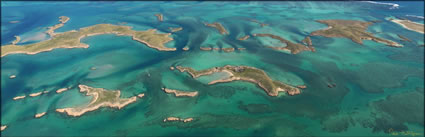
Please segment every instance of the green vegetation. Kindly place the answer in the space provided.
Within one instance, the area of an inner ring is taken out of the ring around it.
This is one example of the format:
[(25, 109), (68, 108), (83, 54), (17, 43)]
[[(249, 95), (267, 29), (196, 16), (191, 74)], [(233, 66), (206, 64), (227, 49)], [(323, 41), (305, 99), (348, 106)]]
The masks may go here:
[(356, 21), (350, 20), (318, 20), (317, 22), (328, 25), (329, 26), (327, 29), (319, 30), (313, 32), (309, 35), (315, 36), (315, 35), (319, 36), (330, 37), (342, 37), (350, 39), (354, 42), (358, 43), (359, 44), (363, 44), (363, 40), (373, 40), (373, 41), (385, 44), (388, 46), (397, 47), (402, 47), (402, 45), (392, 41), (376, 37), (372, 34), (366, 31), (369, 25), (374, 24), (371, 22)]
[(70, 31), (54, 35), (51, 39), (32, 44), (24, 45), (6, 45), (1, 47), (1, 57), (5, 56), (9, 54), (19, 53), (32, 54), (36, 54), (40, 52), (49, 51), (58, 48), (88, 48), (87, 44), (80, 43), (80, 39), (89, 36), (104, 34), (112, 34), (132, 36), (134, 40), (141, 42), (152, 48), (162, 51), (173, 51), (177, 49), (173, 48), (169, 48), (164, 46), (164, 44), (172, 40), (169, 33), (165, 34), (156, 34), (156, 30), (152, 29), (145, 31), (137, 31), (131, 30), (131, 27), (127, 26), (121, 26), (109, 24), (98, 24), (86, 28), (82, 28), (78, 31)]

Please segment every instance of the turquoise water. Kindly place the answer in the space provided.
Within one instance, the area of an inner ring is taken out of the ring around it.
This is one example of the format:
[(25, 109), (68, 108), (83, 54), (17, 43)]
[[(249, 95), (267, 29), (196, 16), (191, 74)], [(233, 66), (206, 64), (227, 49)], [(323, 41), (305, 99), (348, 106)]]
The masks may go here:
[[(170, 33), (169, 27), (183, 27), (183, 30), (172, 34), (174, 41), (165, 45), (179, 49), (173, 52), (160, 52), (136, 41), (127, 36), (101, 35), (84, 38), (82, 42), (91, 46), (87, 49), (58, 49), (33, 55), (13, 54), (1, 58), (1, 125), (9, 126), (0, 134), (7, 136), (167, 136), (175, 135), (244, 136), (393, 136), (389, 130), (396, 132), (408, 131), (423, 134), (424, 130), (423, 96), (424, 90), (424, 49), (418, 45), (424, 44), (423, 34), (407, 30), (385, 19), (390, 16), (404, 18), (423, 24), (423, 19), (406, 15), (424, 16), (423, 2), (390, 2), (400, 4), (398, 8), (392, 10), (390, 5), (375, 4), (364, 2), (25, 2), (1, 2), (2, 8), (1, 37), (2, 45), (11, 43), (18, 34), (23, 40), (17, 45), (38, 42), (49, 38), (44, 33), (46, 27), (56, 24), (60, 15), (72, 18), (62, 27), (55, 32), (64, 32), (102, 23), (118, 24), (123, 22), (137, 30), (156, 29), (161, 33)], [(285, 46), (265, 37), (252, 37), (244, 41), (236, 40), (241, 36), (257, 33), (272, 33), (299, 44), (310, 32), (328, 27), (314, 21), (321, 19), (342, 19), (367, 21), (376, 20), (383, 21), (369, 26), (368, 31), (379, 37), (402, 43), (403, 48), (393, 48), (371, 41), (364, 41), (364, 46), (343, 38), (327, 38), (316, 36), (311, 36), (316, 52), (307, 51), (294, 55), (263, 47), (267, 45), (274, 46)], [(274, 80), (278, 80), (292, 85), (307, 85), (300, 95), (271, 97), (255, 84), (244, 82), (235, 82), (206, 85), (209, 81), (226, 77), (226, 74), (219, 73), (194, 79), (190, 75), (168, 68), (177, 65), (187, 66), (198, 70), (227, 65), (243, 65), (255, 67), (263, 70)], [(80, 117), (70, 117), (54, 111), (58, 108), (78, 106), (89, 103), (90, 98), (78, 92), (78, 84), (111, 90), (120, 90), (122, 99), (142, 93), (146, 93), (144, 97), (120, 110), (116, 109), (104, 108), (87, 113)], [(199, 96), (178, 98), (162, 92), (161, 87), (190, 91), (199, 91)], [(246, 50), (228, 53), (220, 51), (200, 51), (199, 47), (223, 47), (246, 48)], [(219, 22), (229, 31), (230, 35), (220, 35), (218, 31), (203, 24), (205, 22)], [(196, 120), (188, 123), (176, 122), (163, 123), (163, 119), (171, 116), (185, 118), (192, 117)], [(46, 90), (51, 92), (37, 97), (29, 97), (16, 101), (11, 99), (16, 96), (33, 93)], [(270, 25), (263, 27), (245, 19), (254, 19)], [(155, 13), (163, 13), (164, 21), (160, 23), (156, 20)], [(402, 42), (396, 34), (400, 34), (412, 40), (412, 42)], [(55, 93), (56, 89), (71, 87), (71, 89), (60, 94)], [(34, 114), (48, 112), (41, 118), (35, 119)], [(336, 87), (328, 88), (327, 83), (336, 83)], [(9, 75), (16, 75), (16, 79), (9, 79)], [(188, 51), (180, 50), (187, 45)], [(21, 21), (13, 24), (8, 21)]]

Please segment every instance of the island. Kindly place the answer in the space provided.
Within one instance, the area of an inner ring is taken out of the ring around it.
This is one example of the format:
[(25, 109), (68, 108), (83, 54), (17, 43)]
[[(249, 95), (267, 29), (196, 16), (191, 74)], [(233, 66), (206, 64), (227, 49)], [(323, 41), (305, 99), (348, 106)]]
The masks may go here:
[(390, 19), (390, 21), (391, 21), (398, 24), (404, 28), (409, 30), (424, 34), (424, 24), (417, 23), (406, 19), (404, 20), (394, 19)]
[(395, 47), (403, 47), (403, 45), (401, 45), (393, 41), (380, 38), (374, 36), (373, 34), (366, 31), (368, 27), (368, 26), (374, 24), (371, 22), (367, 22), (351, 20), (317, 20), (317, 22), (328, 25), (328, 28), (320, 30), (315, 31), (310, 34), (312, 36), (336, 37), (343, 38), (347, 38), (352, 40), (352, 41), (361, 45), (363, 45), (363, 40), (371, 40), (380, 43), (382, 43), (388, 46)]
[(188, 118), (184, 119), (176, 117), (169, 117), (165, 119), (164, 118), (163, 122), (174, 121), (180, 121), (186, 123), (186, 122), (190, 122), (194, 120), (193, 118)]
[(68, 88), (62, 88), (57, 90), (56, 89), (56, 93), (58, 93), (58, 94), (68, 90)]
[(157, 17), (158, 21), (162, 22), (163, 20), (163, 15), (159, 13), (154, 15)]
[(295, 43), (294, 43), (279, 36), (271, 34), (253, 34), (253, 36), (260, 37), (270, 37), (270, 38), (279, 40), (282, 44), (283, 43), (287, 45), (284, 47), (279, 47), (267, 46), (265, 47), (271, 48), (277, 50), (282, 50), (290, 52), (292, 54), (297, 54), (303, 51), (314, 51), (314, 48), (312, 46), (310, 47), (305, 46), (301, 44)]
[(147, 46), (154, 49), (161, 51), (175, 51), (177, 48), (168, 48), (164, 44), (174, 39), (170, 37), (171, 33), (162, 34), (156, 33), (156, 29), (150, 29), (146, 31), (138, 31), (132, 30), (130, 26), (121, 26), (109, 24), (99, 24), (83, 28), (78, 31), (73, 30), (57, 34), (50, 39), (36, 43), (24, 45), (7, 45), (1, 46), (1, 57), (11, 54), (23, 53), (26, 54), (36, 54), (41, 52), (50, 51), (54, 49), (61, 48), (88, 48), (89, 45), (80, 42), (81, 39), (87, 37), (96, 35), (107, 34), (113, 34), (121, 36), (132, 36), (133, 40), (143, 43)]
[(45, 94), (49, 92), (50, 91), (45, 90), (47, 91), (43, 91), (43, 94)]
[(182, 91), (173, 89), (163, 88), (161, 89), (166, 93), (170, 94), (174, 94), (177, 97), (193, 97), (198, 95), (198, 91)]
[(183, 30), (183, 28), (182, 27), (174, 28), (170, 27), (168, 28), (172, 31), (170, 32), (177, 32)]
[(45, 32), (52, 37), (57, 34), (54, 33), (54, 30), (59, 29), (57, 28), (63, 27), (65, 23), (69, 21), (70, 18), (65, 16), (61, 16), (60, 15), (59, 20), (60, 23), (50, 27), (47, 28), (49, 29)]
[(411, 40), (406, 37), (403, 36), (399, 34), (396, 35), (403, 41), (411, 42)]
[(35, 118), (39, 118), (45, 115), (46, 113), (47, 112), (44, 112), (40, 113), (35, 114), (34, 118), (35, 116)]
[(246, 35), (242, 37), (237, 40), (242, 40), (240, 41), (248, 39), (250, 36), (251, 35)]
[(7, 127), (7, 125), (2, 125), (1, 128), (0, 132), (1, 131), (2, 131), (6, 129)]
[(41, 95), (43, 92), (35, 92), (37, 93), (33, 93), (29, 94), (29, 96), (34, 97)]
[(186, 51), (190, 49), (188, 47), (184, 47), (183, 50)]
[(136, 98), (142, 96), (143, 98), (144, 94), (142, 94), (128, 98), (120, 98), (120, 90), (112, 90), (114, 91), (104, 89), (102, 88), (97, 88), (91, 87), (84, 85), (79, 85), (80, 91), (81, 93), (85, 92), (86, 97), (87, 96), (91, 96), (92, 98), (89, 104), (87, 105), (76, 107), (66, 108), (56, 109), (57, 112), (62, 113), (66, 113), (67, 115), (77, 117), (83, 115), (84, 113), (96, 110), (102, 107), (105, 107), (116, 108), (120, 109), (131, 103), (135, 102), (138, 99)]
[(283, 91), (290, 95), (296, 95), (301, 93), (300, 89), (290, 85), (277, 81), (272, 80), (264, 71), (253, 67), (245, 66), (235, 66), (227, 65), (223, 67), (216, 67), (198, 71), (193, 69), (189, 67), (175, 66), (181, 72), (186, 72), (190, 74), (193, 78), (197, 78), (204, 75), (210, 75), (216, 72), (224, 72), (229, 74), (229, 78), (223, 79), (215, 80), (208, 83), (208, 85), (219, 83), (235, 81), (239, 80), (248, 82), (256, 84), (260, 87), (270, 96), (278, 96), (278, 93)]
[(12, 45), (15, 45), (22, 39), (18, 36), (13, 36), (17, 39), (13, 41), (12, 40)]
[(217, 22), (215, 22), (211, 24), (205, 23), (204, 23), (206, 26), (211, 27), (217, 29), (220, 33), (220, 34), (224, 35), (229, 34), (227, 30), (223, 27), (223, 25)]
[(138, 94), (137, 97), (142, 98), (145, 96), (144, 93), (140, 93), (142, 94)]
[(23, 99), (27, 96), (24, 95), (22, 96), (17, 96), (12, 99), (15, 100)]
[(12, 75), (8, 78), (12, 79), (16, 78), (16, 75)]

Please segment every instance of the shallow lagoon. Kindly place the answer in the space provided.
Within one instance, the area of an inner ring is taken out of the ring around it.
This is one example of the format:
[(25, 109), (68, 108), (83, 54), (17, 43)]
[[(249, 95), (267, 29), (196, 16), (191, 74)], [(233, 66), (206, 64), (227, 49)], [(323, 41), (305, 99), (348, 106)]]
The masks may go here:
[[(173, 34), (174, 42), (166, 45), (179, 48), (174, 52), (161, 52), (150, 48), (125, 36), (102, 35), (85, 38), (81, 41), (90, 45), (89, 49), (59, 49), (34, 55), (9, 55), (1, 59), (1, 81), (2, 125), (8, 125), (7, 129), (2, 131), (2, 135), (21, 136), (71, 135), (75, 136), (112, 135), (124, 136), (137, 135), (155, 136), (166, 135), (231, 135), (269, 136), (302, 135), (325, 136), (356, 135), (371, 136), (392, 136), (387, 130), (424, 133), (423, 118), (424, 66), (423, 62), (424, 52), (423, 47), (417, 46), (424, 43), (423, 35), (402, 28), (384, 19), (389, 16), (402, 17), (423, 23), (423, 19), (416, 19), (405, 15), (423, 16), (423, 2), (403, 2), (398, 9), (390, 9), (391, 6), (361, 2), (79, 2), (34, 3), (42, 7), (16, 2), (2, 2), (2, 45), (10, 43), (15, 35), (34, 36), (43, 31), (42, 27), (50, 26), (58, 22), (57, 17), (64, 15), (72, 19), (56, 32), (63, 32), (101, 23), (116, 23), (125, 22), (137, 30), (144, 30), (154, 28), (165, 33), (169, 32), (168, 27), (183, 27), (183, 30)], [(364, 41), (364, 45), (357, 44), (347, 39), (337, 38), (311, 37), (317, 52), (306, 51), (295, 55), (263, 47), (273, 41), (257, 37), (252, 37), (244, 41), (237, 40), (240, 36), (256, 33), (272, 33), (297, 43), (311, 32), (327, 26), (313, 21), (318, 19), (346, 19), (370, 21), (379, 20), (384, 21), (370, 26), (368, 30), (377, 36), (399, 42), (405, 46), (401, 48), (394, 48), (370, 41)], [(168, 68), (177, 65), (192, 67), (198, 70), (227, 65), (245, 65), (263, 69), (271, 78), (293, 85), (305, 84), (307, 88), (300, 95), (271, 97), (254, 84), (245, 82), (235, 82), (207, 85), (207, 81), (222, 77), (220, 74), (194, 79), (187, 74)], [(128, 97), (145, 92), (145, 97), (120, 110), (105, 108), (75, 118), (54, 112), (56, 108), (81, 105), (86, 103), (91, 99), (78, 92), (78, 84), (121, 91), (122, 97)], [(163, 86), (183, 90), (199, 90), (199, 96), (195, 97), (177, 98), (160, 90)], [(199, 47), (210, 46), (217, 47), (242, 47), (246, 50), (227, 53), (220, 51), (200, 51)], [(202, 22), (220, 22), (231, 34), (221, 36), (216, 29), (206, 27)], [(170, 116), (193, 117), (195, 121), (188, 123), (169, 122), (163, 123), (163, 119)], [(29, 97), (14, 102), (12, 98), (18, 95), (33, 93), (45, 90), (51, 91), (38, 97)], [(270, 25), (263, 27), (244, 19), (254, 19)], [(159, 23), (153, 15), (161, 12), (164, 16), (164, 22)], [(414, 41), (410, 43), (400, 41), (397, 34), (405, 36)], [(53, 91), (66, 87), (72, 88), (58, 95)], [(34, 114), (47, 111), (44, 117), (37, 119), (33, 118)], [(386, 109), (394, 105), (392, 98), (398, 98), (398, 108)], [(397, 109), (408, 111), (404, 117), (398, 116)], [(336, 83), (336, 88), (328, 88), (327, 83)], [(20, 20), (18, 24), (10, 24), (8, 20)], [(40, 18), (30, 17), (30, 13), (44, 17)], [(11, 74), (17, 75), (16, 79), (8, 79)], [(420, 115), (417, 121), (408, 118)], [(189, 51), (180, 50), (186, 46), (190, 47)], [(53, 9), (57, 11), (39, 10), (41, 8)], [(421, 98), (411, 98), (412, 94)]]

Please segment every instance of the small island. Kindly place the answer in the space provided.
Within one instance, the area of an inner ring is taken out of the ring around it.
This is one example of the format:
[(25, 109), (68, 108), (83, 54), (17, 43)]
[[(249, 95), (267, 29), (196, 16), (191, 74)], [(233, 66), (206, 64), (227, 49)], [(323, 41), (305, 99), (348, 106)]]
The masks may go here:
[(9, 21), (9, 23), (16, 24), (14, 23), (19, 23), (21, 21)]
[(417, 23), (406, 19), (407, 20), (391, 19), (389, 20), (400, 25), (404, 28), (409, 30), (424, 34), (424, 24)]
[(371, 22), (367, 22), (351, 20), (317, 20), (317, 22), (328, 25), (328, 28), (322, 30), (318, 30), (311, 33), (310, 35), (313, 36), (335, 37), (339, 37), (351, 39), (352, 41), (357, 43), (363, 45), (363, 40), (371, 40), (380, 43), (386, 44), (387, 46), (396, 47), (402, 47), (404, 46), (392, 41), (380, 38), (373, 36), (373, 34), (366, 31), (368, 27), (368, 26), (374, 24)]
[(40, 113), (35, 114), (34, 118), (35, 116), (35, 118), (39, 118), (45, 115), (46, 113), (47, 112), (44, 112)]
[(168, 28), (172, 31), (170, 32), (177, 32), (183, 30), (183, 28), (182, 27), (174, 28), (170, 27)]
[(7, 125), (1, 125), (1, 130), (0, 131), (2, 131), (6, 129), (7, 127)]
[(68, 90), (68, 88), (62, 88), (57, 90), (56, 89), (56, 93), (58, 93), (58, 94)]
[(198, 95), (198, 91), (183, 91), (171, 89), (166, 88), (162, 88), (162, 90), (166, 93), (170, 94), (174, 94), (177, 97), (193, 97)]
[(60, 23), (50, 27), (47, 28), (49, 29), (45, 32), (52, 37), (57, 34), (54, 33), (54, 30), (59, 29), (57, 28), (63, 27), (66, 22), (69, 21), (70, 18), (65, 16), (61, 16), (60, 15), (59, 20)]
[(34, 97), (39, 96), (44, 92), (35, 92), (37, 93), (33, 93), (29, 94), (29, 96)]
[(16, 78), (16, 75), (12, 75), (8, 78), (12, 79)]
[(248, 39), (250, 36), (251, 35), (246, 35), (242, 37), (237, 40), (242, 40), (240, 41)]
[(235, 66), (227, 65), (223, 67), (216, 67), (208, 69), (198, 71), (193, 69), (189, 67), (185, 67), (177, 66), (176, 68), (181, 72), (186, 72), (190, 74), (194, 78), (196, 78), (205, 75), (210, 75), (216, 72), (226, 72), (231, 76), (225, 79), (215, 80), (208, 83), (210, 85), (218, 83), (236, 81), (238, 80), (250, 82), (256, 84), (264, 90), (270, 96), (277, 96), (279, 92), (285, 92), (290, 95), (296, 95), (301, 93), (300, 89), (290, 85), (288, 85), (279, 81), (275, 81), (270, 78), (264, 71), (253, 67), (243, 66)]
[(157, 17), (158, 21), (162, 22), (163, 20), (163, 15), (159, 13), (154, 15)]
[(89, 104), (84, 106), (74, 107), (68, 108), (56, 109), (57, 112), (62, 113), (66, 113), (67, 115), (77, 117), (83, 115), (84, 113), (96, 110), (102, 107), (107, 107), (120, 109), (126, 106), (131, 103), (135, 102), (137, 100), (138, 96), (139, 98), (144, 96), (144, 94), (139, 94), (139, 95), (128, 98), (120, 98), (120, 90), (112, 90), (114, 91), (104, 89), (102, 88), (97, 88), (91, 87), (84, 85), (79, 85), (80, 91), (80, 92), (85, 93), (86, 96), (92, 96), (92, 98)]
[(217, 22), (215, 22), (211, 24), (205, 23), (206, 26), (211, 27), (217, 29), (220, 33), (220, 34), (224, 35), (229, 34), (227, 30), (223, 27), (223, 25)]
[(253, 36), (262, 37), (268, 37), (279, 40), (282, 44), (283, 43), (287, 45), (284, 47), (278, 47), (268, 46), (266, 47), (278, 50), (282, 50), (290, 52), (292, 54), (297, 54), (303, 51), (312, 51), (315, 49), (312, 46), (310, 47), (305, 46), (301, 44), (295, 43), (294, 43), (279, 36), (271, 34), (253, 34)]
[(180, 121), (186, 123), (186, 122), (190, 122), (194, 120), (193, 118), (188, 118), (184, 119), (176, 117), (169, 117), (165, 119), (164, 118), (163, 122), (176, 121)]
[(132, 30), (132, 27), (128, 26), (121, 26), (109, 24), (98, 24), (88, 27), (82, 28), (78, 31), (73, 30), (57, 34), (50, 39), (36, 43), (24, 45), (7, 45), (1, 46), (1, 57), (11, 54), (16, 54), (20, 53), (29, 54), (36, 54), (42, 52), (50, 51), (54, 49), (61, 48), (87, 48), (90, 46), (79, 41), (83, 38), (96, 35), (107, 34), (113, 34), (121, 36), (132, 36), (133, 40), (140, 42), (146, 45), (151, 48), (161, 51), (175, 51), (177, 48), (169, 48), (164, 45), (174, 38), (170, 37), (171, 33), (161, 34), (156, 33), (156, 29), (150, 29), (146, 31), (138, 31)]
[(17, 96), (12, 99), (15, 100), (23, 99), (27, 96), (24, 95), (22, 96)]
[(211, 51), (213, 49), (210, 47), (200, 47), (200, 50), (207, 51)]

